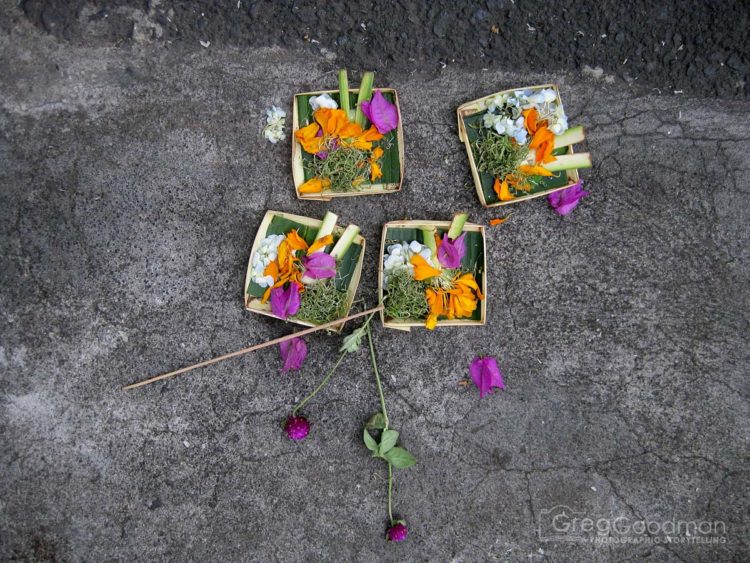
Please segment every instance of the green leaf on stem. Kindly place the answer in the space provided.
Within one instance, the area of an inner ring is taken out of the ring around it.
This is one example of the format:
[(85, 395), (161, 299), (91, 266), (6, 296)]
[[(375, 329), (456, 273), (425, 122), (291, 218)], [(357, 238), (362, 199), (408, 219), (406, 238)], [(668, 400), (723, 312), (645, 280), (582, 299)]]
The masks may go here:
[(385, 418), (382, 412), (379, 412), (372, 415), (366, 424), (366, 428), (371, 429), (385, 429)]
[(361, 345), (361, 341), (364, 333), (359, 328), (352, 333), (344, 338), (343, 343), (340, 349), (340, 352), (344, 352), (353, 353), (358, 351)]
[(392, 430), (388, 429), (383, 431), (381, 436), (380, 443), (378, 451), (383, 456), (395, 446), (397, 442), (399, 436), (399, 432)]
[(368, 449), (374, 452), (378, 449), (378, 445), (374, 438), (370, 434), (366, 427), (363, 432), (364, 443)]
[(400, 469), (407, 468), (416, 464), (416, 460), (413, 455), (403, 448), (398, 446), (392, 448), (382, 456), (394, 467)]

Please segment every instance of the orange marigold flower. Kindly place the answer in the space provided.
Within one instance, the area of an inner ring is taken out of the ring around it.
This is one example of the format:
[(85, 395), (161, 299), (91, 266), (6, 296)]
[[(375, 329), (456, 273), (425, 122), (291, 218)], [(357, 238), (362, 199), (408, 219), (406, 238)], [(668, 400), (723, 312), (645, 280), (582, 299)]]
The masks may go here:
[(320, 126), (316, 123), (311, 123), (295, 132), (295, 137), (305, 151), (312, 154), (320, 152), (324, 146), (322, 136), (317, 136), (320, 129)]
[(538, 128), (530, 142), (529, 147), (530, 149), (535, 150), (535, 163), (546, 163), (556, 160), (555, 156), (551, 154), (554, 149), (554, 135), (545, 125)]
[(425, 258), (418, 254), (415, 254), (410, 261), (414, 268), (414, 280), (421, 281), (441, 274), (441, 270), (435, 268), (428, 263)]

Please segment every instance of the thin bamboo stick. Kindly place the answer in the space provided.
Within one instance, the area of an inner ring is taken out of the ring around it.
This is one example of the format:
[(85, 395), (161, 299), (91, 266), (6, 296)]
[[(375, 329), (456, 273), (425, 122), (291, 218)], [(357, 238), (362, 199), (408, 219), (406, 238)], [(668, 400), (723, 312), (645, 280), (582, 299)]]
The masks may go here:
[(303, 336), (321, 330), (361, 317), (381, 311), (384, 308), (382, 304), (377, 307), (349, 316), (343, 319), (337, 319), (324, 324), (293, 333), (259, 344), (217, 357), (207, 360), (166, 373), (132, 384), (123, 387), (122, 390), (126, 391), (150, 384), (171, 377), (213, 364), (254, 351), (284, 342), (293, 338)]

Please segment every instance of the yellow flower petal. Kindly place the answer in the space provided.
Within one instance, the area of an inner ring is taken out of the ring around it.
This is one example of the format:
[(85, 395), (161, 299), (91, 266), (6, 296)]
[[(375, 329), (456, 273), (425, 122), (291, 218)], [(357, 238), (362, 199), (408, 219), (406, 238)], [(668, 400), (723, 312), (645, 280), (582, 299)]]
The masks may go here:
[(522, 174), (528, 176), (553, 176), (554, 174), (543, 166), (539, 165), (524, 165), (519, 165), (518, 171)]
[(433, 267), (419, 254), (415, 254), (410, 261), (414, 268), (414, 280), (421, 281), (439, 275), (442, 271)]
[(321, 151), (323, 147), (323, 137), (316, 136), (321, 127), (316, 123), (312, 123), (295, 132), (295, 137), (305, 151), (309, 153), (314, 154)]
[(383, 176), (382, 170), (378, 163), (373, 160), (370, 164), (371, 164), (371, 176), (370, 178), (373, 182)]
[(316, 240), (309, 248), (307, 252), (308, 255), (312, 254), (321, 250), (333, 242), (333, 238), (331, 234), (329, 234)]
[(292, 251), (301, 250), (307, 250), (308, 245), (304, 239), (299, 235), (297, 230), (293, 228), (287, 235), (286, 240), (290, 247)]
[(425, 327), (429, 330), (434, 330), (437, 324), (438, 318), (438, 316), (434, 314), (430, 314), (427, 318), (425, 325)]
[(324, 188), (330, 187), (330, 180), (326, 178), (327, 179), (316, 178), (312, 178), (304, 183), (299, 187), (299, 193), (318, 193), (322, 192)]
[(510, 193), (508, 183), (506, 180), (500, 181), (497, 177), (494, 183), (493, 188), (496, 193), (501, 201), (509, 201), (515, 199), (513, 195)]

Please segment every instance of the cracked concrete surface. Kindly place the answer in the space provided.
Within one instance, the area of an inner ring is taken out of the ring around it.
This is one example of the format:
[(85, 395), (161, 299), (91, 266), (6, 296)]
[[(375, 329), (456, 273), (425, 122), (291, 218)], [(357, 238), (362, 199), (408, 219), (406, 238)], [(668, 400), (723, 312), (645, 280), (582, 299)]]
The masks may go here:
[[(378, 404), (365, 353), (348, 359), (321, 398), (306, 410), (315, 425), (308, 441), (294, 445), (278, 429), (291, 404), (313, 387), (337, 349), (337, 338), (309, 337), (311, 353), (302, 373), (279, 375), (277, 351), (267, 350), (128, 394), (118, 388), (137, 379), (284, 334), (291, 327), (243, 311), (241, 291), (249, 248), (265, 209), (321, 216), (327, 206), (294, 199), (287, 141), (275, 147), (261, 138), (265, 107), (289, 104), (294, 92), (333, 86), (340, 61), (302, 59), (284, 50), (71, 47), (40, 35), (27, 23), (0, 34), (0, 157), (2, 274), (0, 330), (0, 558), (75, 560), (278, 560), (737, 561), (749, 558), (748, 537), (748, 342), (750, 102), (635, 96), (625, 87), (570, 74), (537, 75), (502, 69), (387, 76), (402, 98), (407, 156), (405, 190), (394, 196), (336, 201), (329, 207), (375, 242), (385, 221), (406, 218), (443, 219), (464, 208), (477, 223), (510, 212), (510, 221), (489, 231), (489, 304), (486, 328), (404, 334), (376, 329), (391, 418), (420, 464), (397, 475), (396, 511), (408, 520), (412, 536), (402, 545), (384, 544), (385, 473), (360, 442), (360, 426)], [(454, 122), (455, 106), (494, 90), (550, 80), (559, 82), (571, 122), (585, 125), (596, 168), (582, 174), (591, 194), (569, 218), (560, 219), (540, 200), (494, 211), (479, 208)], [(596, 518), (705, 520), (726, 522), (725, 544), (598, 544), (539, 540), (548, 510), (560, 504)], [(476, 390), (457, 385), (475, 354), (495, 354), (506, 376), (507, 391), (480, 401)], [(377, 244), (369, 247), (359, 296), (372, 305), (376, 294)]]

